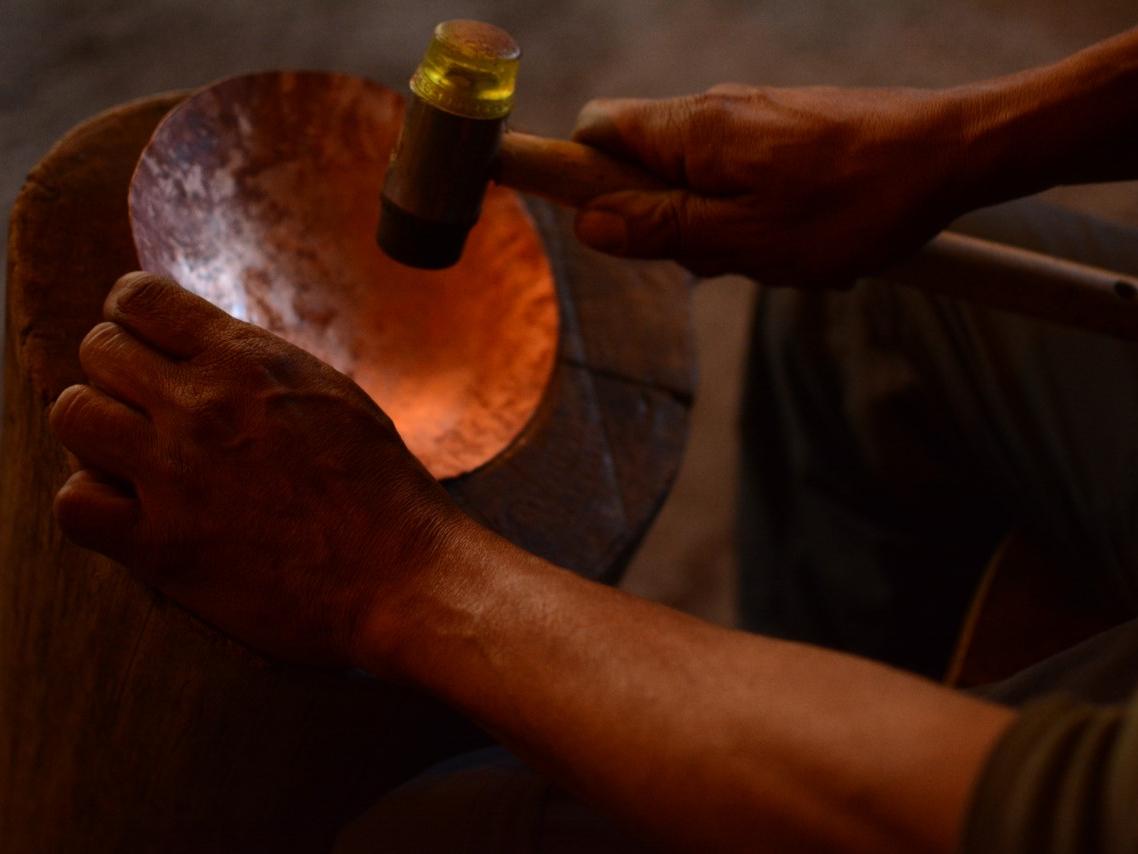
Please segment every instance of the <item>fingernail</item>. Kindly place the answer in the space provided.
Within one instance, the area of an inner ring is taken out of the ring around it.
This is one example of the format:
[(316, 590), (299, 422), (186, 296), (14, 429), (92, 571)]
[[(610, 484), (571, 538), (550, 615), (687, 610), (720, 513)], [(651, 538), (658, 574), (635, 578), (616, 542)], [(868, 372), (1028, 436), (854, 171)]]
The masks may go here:
[(628, 230), (626, 222), (622, 216), (606, 211), (585, 211), (577, 217), (576, 229), (579, 239), (589, 246), (603, 252), (620, 255), (625, 252), (628, 240)]
[(586, 131), (607, 123), (612, 123), (608, 112), (599, 101), (590, 101), (584, 105), (578, 114), (575, 125), (575, 132), (581, 132)]

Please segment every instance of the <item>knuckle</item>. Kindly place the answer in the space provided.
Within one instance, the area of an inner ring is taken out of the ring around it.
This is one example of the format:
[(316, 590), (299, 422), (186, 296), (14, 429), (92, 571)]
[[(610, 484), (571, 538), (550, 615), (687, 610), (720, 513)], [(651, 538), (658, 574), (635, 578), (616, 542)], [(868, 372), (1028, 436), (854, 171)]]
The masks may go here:
[(264, 379), (273, 385), (288, 386), (294, 386), (301, 382), (305, 366), (297, 351), (278, 347), (264, 347), (260, 352), (258, 361)]
[(67, 388), (58, 396), (49, 413), (49, 424), (53, 431), (59, 434), (69, 433), (81, 419), (88, 400), (89, 388), (84, 385), (72, 385)]
[(270, 357), (270, 350), (259, 337), (242, 328), (230, 329), (217, 338), (218, 343), (208, 360), (208, 369), (215, 377), (215, 383), (246, 384), (252, 379), (261, 375)]
[(705, 139), (709, 136), (716, 141), (722, 139), (734, 121), (737, 109), (737, 98), (722, 92), (709, 91), (693, 97), (691, 129)]
[(56, 493), (53, 500), (53, 515), (66, 533), (71, 533), (69, 529), (73, 527), (77, 508), (77, 497), (74, 489), (66, 482)]
[(120, 278), (111, 289), (106, 301), (106, 314), (112, 317), (118, 314), (147, 314), (160, 309), (177, 297), (180, 287), (170, 279), (153, 274), (137, 272), (128, 274)]
[(190, 385), (182, 389), (179, 404), (182, 415), (183, 430), (193, 444), (211, 447), (225, 445), (242, 434), (251, 400), (256, 397), (256, 390), (249, 387), (248, 383), (240, 385), (214, 382)]
[(211, 385), (207, 387), (193, 385), (188, 387), (184, 391), (182, 405), (187, 414), (194, 420), (200, 422), (213, 422), (223, 419), (225, 414), (234, 407), (226, 386)]
[(84, 509), (81, 499), (73, 491), (65, 487), (56, 493), (52, 507), (53, 515), (65, 535), (73, 542), (81, 546), (89, 545), (83, 538), (84, 527), (82, 523), (84, 515)]
[(684, 184), (715, 187), (720, 183), (725, 165), (724, 149), (729, 141), (736, 116), (737, 106), (734, 99), (711, 91), (682, 98), (672, 113), (670, 132), (680, 142), (683, 153), (682, 179)]
[(315, 367), (323, 364), (310, 354), (287, 341), (260, 327), (246, 323), (239, 323), (232, 333), (227, 335), (228, 349), (225, 359), (227, 366), (247, 379), (266, 382), (271, 385), (290, 385), (298, 382)]
[(80, 343), (79, 352), (80, 361), (84, 362), (101, 353), (112, 349), (123, 333), (122, 327), (116, 323), (104, 320), (92, 328)]
[(691, 130), (698, 114), (700, 96), (687, 96), (668, 101), (663, 103), (656, 117), (662, 133), (672, 136), (683, 144), (687, 144), (691, 138)]
[(721, 93), (710, 90), (688, 96), (687, 107), (692, 118), (702, 123), (712, 119), (722, 108), (722, 102), (726, 99)]
[(250, 359), (253, 337), (246, 328), (250, 325), (237, 320), (230, 323), (221, 322), (216, 318), (195, 318), (195, 335), (204, 344), (188, 361), (189, 366), (204, 377), (209, 374), (213, 382), (232, 382), (235, 375), (240, 375)]
[(265, 331), (250, 323), (220, 315), (203, 318), (203, 324), (200, 330), (204, 338), (210, 342), (210, 346), (201, 354), (201, 361), (206, 362), (218, 361), (229, 364), (239, 364), (250, 359), (255, 359), (262, 345)]
[(248, 322), (235, 320), (226, 327), (225, 337), (236, 351), (251, 358), (259, 358), (267, 351), (271, 349), (278, 340), (263, 328)]

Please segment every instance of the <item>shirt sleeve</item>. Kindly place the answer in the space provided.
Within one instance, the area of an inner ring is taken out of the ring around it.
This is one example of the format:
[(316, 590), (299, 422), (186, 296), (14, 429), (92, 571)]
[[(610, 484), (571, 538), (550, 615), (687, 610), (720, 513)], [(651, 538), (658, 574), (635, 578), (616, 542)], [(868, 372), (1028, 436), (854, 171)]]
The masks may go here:
[(1062, 696), (1052, 696), (1026, 706), (992, 751), (974, 788), (961, 839), (961, 852), (972, 854), (1138, 854), (1138, 695), (1123, 704), (1097, 707)]

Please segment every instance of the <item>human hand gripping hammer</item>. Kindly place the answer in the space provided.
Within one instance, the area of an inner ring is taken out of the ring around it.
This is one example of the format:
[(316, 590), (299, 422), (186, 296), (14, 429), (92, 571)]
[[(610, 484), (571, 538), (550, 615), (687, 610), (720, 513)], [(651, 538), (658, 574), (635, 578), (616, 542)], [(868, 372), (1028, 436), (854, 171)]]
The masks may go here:
[[(600, 196), (620, 191), (664, 191), (675, 188), (644, 169), (583, 144), (520, 133), (504, 128), (512, 106), (520, 49), (512, 37), (502, 29), (486, 23), (459, 20), (440, 23), (410, 83), (411, 96), (383, 188), (377, 242), (388, 255), (401, 263), (424, 269), (443, 269), (459, 261), (467, 235), (478, 219), (486, 186), (489, 180), (577, 208)], [(1124, 338), (1138, 339), (1138, 281), (1134, 277), (960, 234), (945, 232), (897, 262), (886, 272), (893, 283)]]

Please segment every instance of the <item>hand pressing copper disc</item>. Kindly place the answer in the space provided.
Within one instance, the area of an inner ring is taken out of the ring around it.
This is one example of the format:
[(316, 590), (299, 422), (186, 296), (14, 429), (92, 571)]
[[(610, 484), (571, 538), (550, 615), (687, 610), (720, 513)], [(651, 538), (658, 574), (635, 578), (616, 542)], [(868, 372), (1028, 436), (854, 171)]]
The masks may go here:
[(412, 452), (440, 479), (469, 472), (503, 451), (516, 439), (538, 407), (552, 370), (559, 331), (553, 275), (542, 242), (518, 195), (503, 188), (491, 188), (460, 265), (438, 272), (410, 269), (390, 260), (374, 243), (384, 171), (401, 123), (403, 104), (398, 94), (366, 80), (340, 74), (270, 72), (228, 79), (194, 94), (165, 117), (141, 157), (129, 190), (133, 236), (143, 269), (167, 275), (239, 318), (267, 328), (321, 358), (354, 379), (389, 414)]

